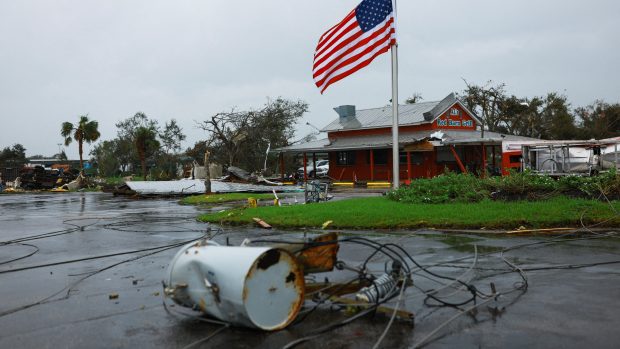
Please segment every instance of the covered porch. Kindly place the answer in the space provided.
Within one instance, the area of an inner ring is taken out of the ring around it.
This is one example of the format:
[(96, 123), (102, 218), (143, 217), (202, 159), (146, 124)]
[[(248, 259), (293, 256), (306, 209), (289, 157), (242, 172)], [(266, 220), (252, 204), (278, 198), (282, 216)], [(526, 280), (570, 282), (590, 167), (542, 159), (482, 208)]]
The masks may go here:
[[(436, 133), (429, 136), (429, 132), (402, 134), (399, 139), (399, 175), (401, 182), (408, 183), (415, 178), (431, 178), (448, 170), (461, 173), (470, 173), (480, 176), (501, 175), (502, 153), (501, 147), (504, 136), (481, 138), (475, 137), (477, 132), (454, 132)], [(334, 181), (359, 183), (381, 181), (392, 182), (393, 177), (392, 154), (390, 134), (359, 137), (344, 137), (331, 140), (325, 139), (275, 150), (280, 154), (280, 169), (284, 168), (284, 153), (298, 154), (302, 159), (304, 170), (316, 163), (318, 153), (328, 154), (329, 164), (328, 177)], [(311, 179), (307, 170), (300, 179), (306, 181)], [(284, 178), (284, 170), (280, 175)]]

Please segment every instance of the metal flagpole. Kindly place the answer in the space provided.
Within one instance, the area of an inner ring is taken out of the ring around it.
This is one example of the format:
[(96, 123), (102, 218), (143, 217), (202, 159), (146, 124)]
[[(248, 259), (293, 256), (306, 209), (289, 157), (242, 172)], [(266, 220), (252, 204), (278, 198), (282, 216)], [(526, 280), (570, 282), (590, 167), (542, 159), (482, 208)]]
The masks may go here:
[[(399, 159), (398, 124), (398, 72), (397, 46), (397, 42), (391, 46), (392, 83), (392, 108), (393, 114), (392, 137), (393, 147), (392, 145), (393, 179), (392, 187), (395, 189), (399, 187), (399, 169), (400, 163)], [(394, 21), (394, 25), (396, 29), (396, 0), (393, 0)]]

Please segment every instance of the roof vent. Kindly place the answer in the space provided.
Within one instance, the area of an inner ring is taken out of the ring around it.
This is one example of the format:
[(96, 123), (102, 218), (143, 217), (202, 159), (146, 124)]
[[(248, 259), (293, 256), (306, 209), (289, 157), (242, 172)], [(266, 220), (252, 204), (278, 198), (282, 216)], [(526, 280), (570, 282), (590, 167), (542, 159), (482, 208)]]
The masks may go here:
[(350, 117), (355, 117), (356, 113), (356, 109), (355, 105), (342, 105), (333, 109), (338, 113), (340, 120), (341, 121), (346, 121)]
[(433, 113), (429, 111), (423, 113), (424, 120), (429, 121), (431, 121), (433, 118)]

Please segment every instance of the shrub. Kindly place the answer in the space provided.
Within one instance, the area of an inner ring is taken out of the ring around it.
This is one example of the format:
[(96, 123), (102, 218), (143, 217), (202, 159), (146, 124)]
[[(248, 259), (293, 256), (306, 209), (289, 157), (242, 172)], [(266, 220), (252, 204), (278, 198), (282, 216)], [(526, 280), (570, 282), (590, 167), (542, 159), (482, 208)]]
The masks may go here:
[(547, 198), (557, 193), (558, 187), (557, 181), (548, 176), (535, 174), (530, 171), (522, 172), (511, 172), (508, 176), (494, 177), (484, 180), (485, 187), (494, 194), (493, 198), (512, 199), (534, 199)]
[(536, 174), (529, 171), (511, 173), (507, 176), (482, 179), (469, 174), (459, 174), (448, 172), (434, 178), (414, 180), (409, 186), (404, 186), (388, 192), (387, 197), (391, 200), (408, 203), (422, 203), (477, 202), (490, 197), (497, 200), (534, 200), (547, 199), (553, 196), (562, 195), (601, 199), (620, 200), (620, 177), (614, 169), (598, 176), (589, 177), (573, 176), (566, 176), (555, 179), (549, 176)]
[(481, 180), (470, 174), (458, 174), (451, 172), (447, 172), (439, 176), (428, 179), (417, 179), (408, 186), (404, 186), (388, 192), (387, 197), (396, 201), (411, 203), (435, 203), (458, 202), (478, 202), (488, 197), (489, 193), (483, 186)]

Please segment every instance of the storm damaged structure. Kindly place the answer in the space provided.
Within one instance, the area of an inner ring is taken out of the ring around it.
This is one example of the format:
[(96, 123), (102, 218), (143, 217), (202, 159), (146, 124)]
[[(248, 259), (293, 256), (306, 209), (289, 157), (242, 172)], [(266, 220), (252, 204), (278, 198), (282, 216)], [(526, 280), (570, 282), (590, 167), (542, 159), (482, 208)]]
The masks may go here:
[[(430, 178), (442, 173), (446, 170), (483, 175), (490, 174), (499, 174), (509, 168), (521, 166), (520, 159), (502, 153), (502, 144), (507, 141), (520, 142), (536, 140), (531, 138), (480, 130), (483, 122), (457, 98), (453, 92), (440, 101), (399, 105), (399, 177), (406, 182), (416, 178)], [(284, 153), (299, 154), (303, 155), (304, 169), (309, 161), (315, 164), (318, 154), (329, 159), (329, 177), (338, 181), (368, 182), (377, 181), (391, 181), (393, 177), (392, 168), (392, 106), (360, 110), (351, 104), (334, 108), (339, 116), (321, 130), (327, 133), (327, 138), (277, 149), (282, 163)], [(308, 174), (304, 172), (304, 178), (308, 179)]]
[(528, 169), (534, 172), (553, 176), (574, 175), (594, 175), (614, 169), (620, 169), (620, 137), (607, 139), (579, 141), (573, 140), (545, 141), (519, 143), (515, 144), (507, 144), (507, 150), (516, 149), (522, 153), (522, 165), (524, 169)]

